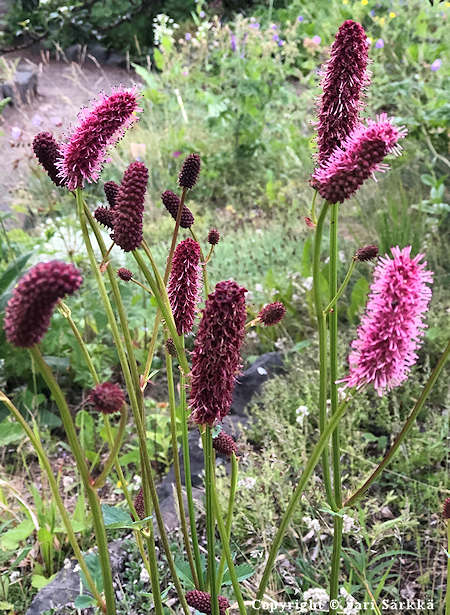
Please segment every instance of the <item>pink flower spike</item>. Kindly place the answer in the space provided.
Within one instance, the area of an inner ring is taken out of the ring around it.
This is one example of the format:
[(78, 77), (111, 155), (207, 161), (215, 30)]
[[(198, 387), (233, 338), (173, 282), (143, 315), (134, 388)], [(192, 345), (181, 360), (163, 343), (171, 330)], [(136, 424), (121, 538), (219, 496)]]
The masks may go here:
[(365, 86), (370, 82), (367, 69), (368, 61), (368, 47), (367, 36), (361, 24), (351, 20), (347, 20), (340, 27), (331, 48), (330, 57), (324, 72), (321, 85), (323, 92), (320, 100), (318, 116), (318, 161), (320, 166), (326, 163), (335, 149), (339, 147), (356, 126), (362, 105), (361, 99)]
[(80, 122), (67, 143), (62, 148), (62, 157), (58, 163), (60, 174), (69, 190), (83, 187), (86, 182), (94, 182), (98, 180), (108, 147), (115, 144), (123, 135), (128, 126), (136, 120), (136, 112), (141, 110), (138, 106), (138, 95), (136, 90), (118, 89), (109, 96), (102, 95), (100, 101), (90, 110), (83, 110), (79, 116)]
[(427, 285), (432, 283), (433, 273), (425, 268), (427, 262), (419, 263), (425, 255), (419, 254), (411, 259), (411, 245), (401, 250), (398, 246), (391, 249), (393, 259), (386, 255), (380, 259), (374, 271), (374, 277), (364, 316), (362, 317), (357, 339), (352, 342), (352, 350), (349, 357), (349, 375), (341, 381), (346, 383), (347, 387), (361, 387), (371, 382), (380, 397), (385, 391), (398, 386), (406, 379), (411, 368), (417, 360), (416, 350), (420, 347), (426, 325), (422, 322), (432, 296), (431, 288)]
[(197, 304), (199, 298), (200, 248), (199, 244), (191, 238), (188, 238), (178, 244), (174, 253), (171, 273), (168, 286), (168, 294), (172, 310), (177, 331), (179, 335), (187, 334), (191, 331), (194, 322)]
[(317, 168), (313, 175), (313, 183), (322, 197), (332, 203), (342, 202), (349, 197), (376, 171), (384, 171), (389, 167), (382, 163), (385, 156), (391, 153), (399, 156), (401, 149), (397, 141), (407, 135), (405, 127), (395, 127), (384, 112), (377, 117), (376, 121), (368, 120), (367, 127), (360, 123), (343, 144), (341, 148), (337, 148), (324, 166)]

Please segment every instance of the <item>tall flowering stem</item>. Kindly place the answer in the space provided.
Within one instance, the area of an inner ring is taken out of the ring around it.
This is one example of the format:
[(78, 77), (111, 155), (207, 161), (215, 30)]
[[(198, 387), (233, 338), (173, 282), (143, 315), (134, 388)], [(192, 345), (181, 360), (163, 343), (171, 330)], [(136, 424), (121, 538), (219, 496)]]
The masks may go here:
[[(233, 452), (231, 456), (231, 469), (230, 488), (225, 528), (225, 542), (230, 545), (231, 535), (231, 530), (237, 483), (238, 473), (238, 461), (235, 453)], [(224, 547), (223, 550), (217, 575), (217, 593), (220, 593), (226, 559)]]
[(206, 510), (206, 519), (208, 562), (208, 578), (211, 596), (211, 615), (219, 615), (218, 595), (216, 589), (216, 569), (215, 546), (215, 521), (213, 491), (214, 475), (212, 438), (211, 427), (206, 425), (203, 441), (205, 476)]

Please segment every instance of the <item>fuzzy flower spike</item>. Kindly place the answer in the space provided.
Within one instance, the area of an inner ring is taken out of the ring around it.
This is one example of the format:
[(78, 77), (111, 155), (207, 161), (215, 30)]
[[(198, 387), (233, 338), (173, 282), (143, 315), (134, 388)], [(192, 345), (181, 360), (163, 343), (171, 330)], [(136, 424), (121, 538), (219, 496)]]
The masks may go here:
[(374, 271), (374, 278), (365, 312), (358, 330), (358, 337), (352, 344), (352, 350), (349, 357), (349, 374), (343, 381), (349, 387), (360, 387), (372, 383), (380, 396), (386, 391), (398, 386), (406, 379), (411, 367), (417, 360), (416, 351), (420, 346), (425, 327), (423, 320), (431, 298), (431, 288), (427, 285), (432, 283), (433, 273), (425, 269), (427, 262), (419, 263), (425, 255), (419, 254), (411, 259), (409, 246), (401, 250), (398, 246), (391, 249), (393, 259), (386, 255), (380, 259)]
[(109, 96), (102, 96), (99, 102), (90, 110), (83, 110), (79, 116), (80, 122), (67, 143), (62, 147), (62, 157), (57, 164), (65, 184), (70, 191), (83, 187), (86, 182), (94, 182), (98, 179), (106, 154), (107, 148), (117, 142), (123, 135), (128, 126), (136, 120), (136, 112), (140, 111), (138, 104), (138, 96), (136, 90), (118, 89)]
[(200, 247), (198, 243), (190, 238), (188, 238), (179, 243), (174, 253), (171, 272), (168, 287), (168, 294), (172, 310), (177, 331), (179, 335), (187, 334), (191, 331), (194, 321), (199, 292), (199, 277)]
[(360, 24), (351, 20), (347, 20), (340, 27), (331, 48), (330, 58), (324, 71), (321, 85), (323, 93), (320, 99), (318, 118), (318, 162), (320, 167), (327, 162), (334, 150), (342, 144), (358, 123), (358, 119), (362, 104), (361, 100), (364, 87), (368, 84), (369, 80), (367, 69), (368, 61), (368, 43), (366, 33)]
[(39, 342), (45, 334), (49, 326), (51, 317), (56, 303), (66, 295), (74, 293), (80, 286), (82, 282), (82, 277), (79, 271), (73, 265), (58, 261), (52, 261), (44, 263), (40, 263), (31, 268), (21, 279), (15, 288), (7, 305), (5, 313), (4, 326), (8, 342), (18, 347), (28, 348)]
[(126, 252), (132, 251), (138, 248), (143, 239), (143, 219), (145, 195), (148, 179), (148, 170), (144, 164), (136, 161), (130, 164), (126, 170), (116, 196), (114, 209), (112, 211), (114, 232), (112, 237), (116, 244)]
[(60, 147), (53, 136), (50, 132), (41, 132), (34, 137), (32, 147), (35, 155), (55, 185), (60, 186), (64, 184), (64, 181), (59, 177), (56, 163), (61, 154), (60, 151)]
[(217, 283), (214, 291), (208, 296), (198, 330), (192, 355), (190, 407), (192, 411), (192, 419), (198, 424), (207, 424), (211, 426), (217, 421), (221, 421), (230, 410), (236, 375), (241, 365), (240, 350), (244, 337), (246, 316), (245, 297), (246, 289), (231, 280)]
[(389, 166), (381, 162), (389, 154), (399, 155), (401, 151), (398, 141), (408, 133), (404, 127), (395, 127), (385, 113), (379, 115), (375, 121), (369, 119), (367, 125), (360, 124), (347, 139), (341, 148), (337, 148), (331, 156), (325, 166), (317, 168), (313, 176), (313, 183), (322, 197), (331, 203), (341, 203), (355, 193), (362, 183), (377, 171), (385, 171)]

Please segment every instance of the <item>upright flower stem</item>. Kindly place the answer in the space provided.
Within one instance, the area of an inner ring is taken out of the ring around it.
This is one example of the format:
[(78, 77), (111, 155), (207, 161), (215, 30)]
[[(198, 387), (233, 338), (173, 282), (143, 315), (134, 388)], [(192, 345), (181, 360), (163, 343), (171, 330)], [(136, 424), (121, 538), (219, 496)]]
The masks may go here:
[(66, 508), (60, 495), (52, 467), (39, 439), (26, 422), (21, 414), (4, 393), (0, 390), (0, 401), (4, 403), (22, 427), (32, 444), (47, 475), (51, 492), (65, 527), (71, 547), (89, 586), (90, 590), (97, 601), (101, 609), (106, 613), (106, 607), (103, 599), (98, 590), (86, 564), (83, 555), (79, 546)]
[[(80, 222), (87, 251), (105, 309), (112, 332), (116, 348), (130, 399), (130, 403), (140, 442), (140, 452), (142, 456), (144, 477), (144, 491), (146, 502), (146, 510), (148, 509), (146, 492), (148, 488), (156, 518), (162, 544), (177, 593), (185, 615), (189, 615), (189, 608), (186, 602), (182, 588), (177, 575), (160, 510), (159, 503), (147, 449), (145, 430), (135, 385), (137, 379), (137, 386), (140, 393), (139, 380), (134, 373), (134, 379), (131, 373), (119, 331), (106, 290), (104, 283), (96, 262), (88, 232), (85, 217), (87, 217), (99, 244), (102, 254), (106, 253), (106, 249), (97, 225), (83, 202), (81, 191), (77, 189), (76, 194)], [(119, 313), (121, 312), (121, 302), (120, 295), (115, 278), (111, 274), (112, 288), (118, 305)]]
[[(231, 460), (231, 470), (230, 489), (225, 529), (225, 542), (229, 545), (231, 534), (231, 529), (234, 505), (236, 491), (238, 471), (238, 465), (235, 453), (232, 453)], [(217, 586), (217, 593), (219, 594), (221, 589), (225, 563), (226, 560), (225, 547), (223, 547), (223, 552), (220, 561), (216, 584)], [(218, 520), (218, 522), (220, 531), (220, 523)]]
[(355, 258), (353, 258), (344, 280), (334, 296), (330, 301), (326, 308), (323, 311), (326, 316), (333, 307), (341, 296), (346, 287), (347, 286), (357, 262)]
[[(319, 392), (319, 423), (321, 434), (324, 431), (327, 419), (327, 412), (326, 408), (327, 396), (327, 342), (326, 321), (323, 312), (320, 284), (320, 264), (321, 244), (324, 220), (328, 211), (329, 204), (325, 202), (322, 207), (317, 223), (315, 235), (314, 248), (313, 273), (313, 288), (315, 309), (318, 327), (319, 345), (319, 367), (320, 371)], [(324, 482), (328, 503), (333, 510), (336, 510), (336, 505), (333, 493), (330, 471), (328, 450), (327, 447), (323, 450), (322, 459)]]
[[(450, 615), (450, 557), (447, 555), (447, 575), (446, 598), (446, 615)], [(450, 554), (450, 519), (446, 519), (447, 535), (447, 550)]]
[(446, 362), (450, 353), (450, 340), (432, 372), (426, 384), (423, 389), (421, 394), (414, 407), (407, 419), (402, 429), (396, 438), (394, 443), (386, 454), (381, 462), (370, 476), (358, 490), (349, 498), (344, 503), (344, 507), (348, 507), (354, 505), (368, 489), (370, 486), (390, 462), (407, 435), (430, 393)]
[(212, 450), (212, 435), (210, 426), (206, 425), (203, 441), (204, 453), (205, 477), (206, 507), (207, 538), (208, 560), (208, 575), (211, 598), (211, 615), (219, 615), (218, 599), (216, 588), (216, 572), (215, 549), (215, 521), (213, 492), (214, 472)]
[[(194, 582), (196, 588), (199, 588), (199, 582), (190, 545), (186, 519), (181, 481), (181, 476), (178, 451), (177, 429), (176, 420), (175, 394), (173, 374), (172, 358), (166, 349), (165, 356), (168, 386), (170, 413), (171, 436), (173, 455), (173, 461), (176, 489), (178, 504), (181, 528), (185, 545), (186, 553)], [(184, 420), (184, 415), (181, 419)]]
[(30, 350), (34, 360), (40, 371), (59, 409), (68, 440), (76, 461), (87, 495), (91, 509), (103, 580), (107, 613), (112, 615), (116, 613), (115, 599), (106, 533), (99, 499), (96, 490), (93, 486), (83, 452), (77, 436), (75, 427), (65, 398), (49, 367), (44, 360), (36, 344)]
[[(292, 495), (278, 528), (272, 543), (262, 577), (259, 586), (256, 597), (257, 602), (262, 600), (269, 580), (276, 557), (298, 502), (308, 482), (331, 435), (342, 416), (351, 398), (347, 398), (340, 404), (336, 413), (332, 415), (313, 450), (304, 469), (299, 481)], [(256, 606), (251, 612), (257, 611)]]
[(201, 246), (201, 245), (195, 233), (192, 228), (189, 229), (193, 239), (198, 243), (200, 247), (201, 261), (202, 273), (205, 292), (205, 296), (207, 297), (209, 293), (209, 284), (207, 270), (207, 263), (211, 256), (214, 246), (212, 246), (209, 254), (206, 260)]
[[(336, 383), (338, 376), (337, 370), (338, 366), (337, 348), (338, 338), (338, 310), (336, 304), (334, 309), (329, 315), (330, 355), (330, 385), (331, 415), (335, 414), (338, 407), (338, 392)], [(330, 302), (337, 293), (338, 242), (337, 236), (338, 214), (338, 204), (331, 204), (330, 233), (329, 291)], [(334, 522), (332, 565), (330, 581), (330, 600), (336, 600), (338, 593), (340, 558), (342, 537), (343, 519), (341, 515), (334, 515)], [(332, 434), (333, 487), (336, 506), (339, 510), (342, 505), (339, 424)], [(330, 607), (330, 615), (334, 615), (337, 609)]]

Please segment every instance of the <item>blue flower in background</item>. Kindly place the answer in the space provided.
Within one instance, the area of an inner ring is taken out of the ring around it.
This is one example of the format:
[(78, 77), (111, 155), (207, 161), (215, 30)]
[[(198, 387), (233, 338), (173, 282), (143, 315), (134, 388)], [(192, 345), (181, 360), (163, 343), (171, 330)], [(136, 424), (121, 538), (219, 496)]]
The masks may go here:
[(375, 47), (379, 49), (384, 48), (384, 40), (380, 38), (380, 39), (377, 40), (375, 44)]

